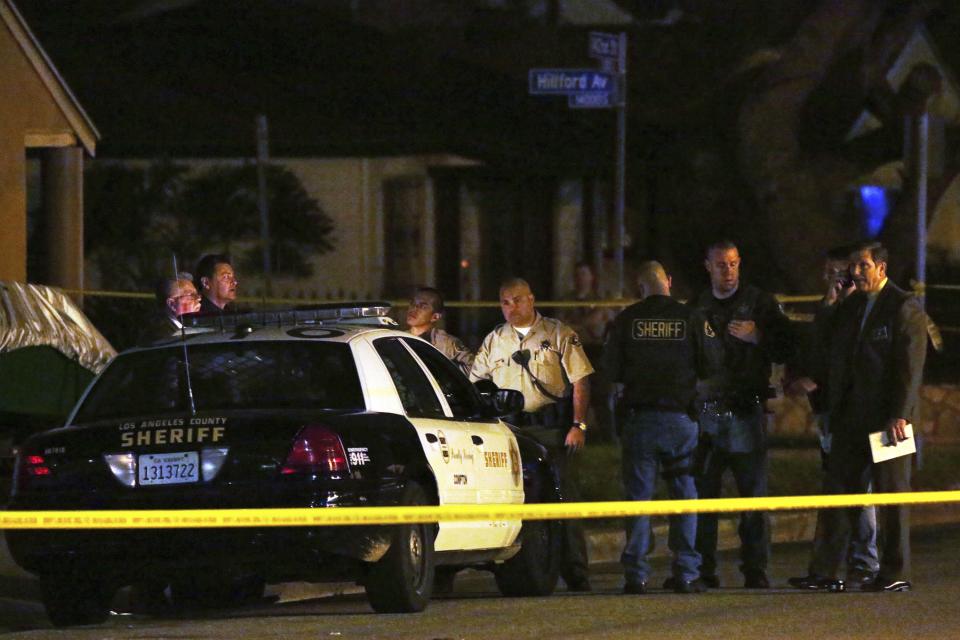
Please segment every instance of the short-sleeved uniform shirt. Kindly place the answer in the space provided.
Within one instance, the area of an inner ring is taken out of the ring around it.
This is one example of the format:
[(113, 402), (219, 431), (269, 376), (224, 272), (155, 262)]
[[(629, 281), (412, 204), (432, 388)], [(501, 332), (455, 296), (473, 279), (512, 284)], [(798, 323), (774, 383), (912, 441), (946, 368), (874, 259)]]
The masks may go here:
[(530, 350), (529, 369), (551, 395), (558, 397), (570, 395), (573, 383), (595, 372), (575, 331), (558, 320), (537, 314), (535, 321), (525, 337), (508, 323), (501, 324), (486, 336), (475, 358), (470, 376), (472, 380), (489, 379), (499, 387), (519, 390), (525, 398), (524, 411), (534, 412), (556, 401), (536, 387), (528, 373), (512, 357), (518, 350)]
[(449, 359), (457, 365), (465, 375), (469, 375), (474, 361), (474, 354), (460, 339), (439, 328), (434, 327), (430, 330), (420, 336), (428, 341)]

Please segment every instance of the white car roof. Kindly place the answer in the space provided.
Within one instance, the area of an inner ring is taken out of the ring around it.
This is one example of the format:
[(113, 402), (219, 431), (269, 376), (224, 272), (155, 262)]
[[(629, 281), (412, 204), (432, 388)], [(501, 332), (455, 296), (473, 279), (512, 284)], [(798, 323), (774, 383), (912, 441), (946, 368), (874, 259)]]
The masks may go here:
[[(250, 341), (292, 342), (323, 341), (348, 343), (360, 336), (377, 337), (392, 335), (411, 337), (411, 334), (399, 330), (397, 323), (386, 315), (389, 310), (389, 303), (375, 303), (360, 302), (341, 305), (324, 305), (309, 309), (287, 310), (204, 316), (191, 319), (183, 331), (190, 345), (209, 344), (232, 342), (241, 336)], [(163, 340), (141, 349), (160, 348), (180, 344), (175, 335), (168, 340)]]

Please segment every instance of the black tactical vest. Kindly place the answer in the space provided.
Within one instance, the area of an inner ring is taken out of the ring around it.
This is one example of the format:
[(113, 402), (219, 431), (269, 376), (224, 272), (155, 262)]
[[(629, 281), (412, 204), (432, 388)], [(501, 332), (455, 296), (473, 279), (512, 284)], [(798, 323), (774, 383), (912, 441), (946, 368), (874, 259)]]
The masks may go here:
[(644, 408), (658, 408), (688, 411), (695, 395), (697, 365), (696, 338), (697, 324), (693, 319), (691, 308), (667, 296), (655, 295), (626, 309), (616, 318), (606, 349), (605, 359), (615, 380), (624, 383), (624, 402), (628, 405)]

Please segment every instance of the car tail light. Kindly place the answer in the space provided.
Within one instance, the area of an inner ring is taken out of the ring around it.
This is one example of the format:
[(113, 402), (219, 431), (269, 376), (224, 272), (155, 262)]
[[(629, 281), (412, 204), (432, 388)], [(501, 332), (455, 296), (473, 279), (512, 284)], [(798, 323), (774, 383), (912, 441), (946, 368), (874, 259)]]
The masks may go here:
[(46, 476), (50, 475), (51, 471), (42, 455), (27, 455), (24, 460), (24, 464), (22, 468), (24, 472), (27, 476)]
[(281, 473), (286, 475), (300, 473), (312, 473), (324, 475), (330, 475), (349, 471), (344, 447), (338, 435), (326, 427), (314, 425), (309, 425), (302, 428), (296, 438), (281, 469)]
[(52, 472), (50, 466), (43, 456), (32, 454), (21, 454), (16, 456), (11, 491), (11, 495), (16, 495), (19, 490), (33, 478), (51, 476)]

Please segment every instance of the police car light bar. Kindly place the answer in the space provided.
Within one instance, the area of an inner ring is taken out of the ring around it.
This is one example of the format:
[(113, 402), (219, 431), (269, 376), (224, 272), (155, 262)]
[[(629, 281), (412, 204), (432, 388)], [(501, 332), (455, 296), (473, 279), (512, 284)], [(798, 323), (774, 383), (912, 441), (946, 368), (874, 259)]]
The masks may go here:
[(391, 326), (395, 324), (387, 315), (391, 306), (389, 302), (381, 301), (362, 301), (345, 303), (331, 303), (293, 309), (198, 315), (183, 318), (187, 327), (222, 329), (235, 329), (242, 326), (262, 327), (307, 324), (333, 324), (337, 323), (370, 324), (381, 326)]

